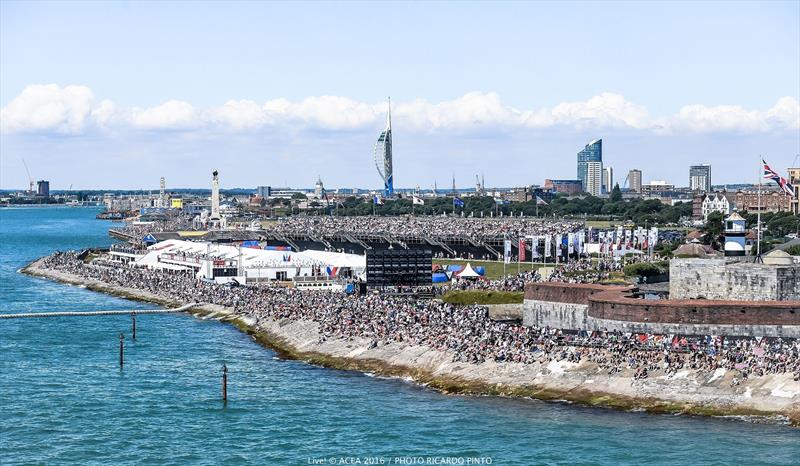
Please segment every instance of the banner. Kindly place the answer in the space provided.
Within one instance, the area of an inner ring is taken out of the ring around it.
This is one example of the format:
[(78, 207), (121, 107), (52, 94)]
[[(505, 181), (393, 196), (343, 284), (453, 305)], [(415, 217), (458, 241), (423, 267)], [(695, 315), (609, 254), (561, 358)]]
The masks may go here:
[(577, 253), (581, 255), (584, 251), (584, 247), (586, 236), (584, 230), (580, 230), (578, 233), (578, 238)]
[(562, 237), (561, 233), (557, 235), (555, 235), (555, 255), (556, 257), (560, 257), (561, 253)]
[(511, 241), (509, 240), (505, 240), (504, 243), (504, 260), (506, 264), (510, 263), (511, 259)]
[(567, 238), (567, 254), (571, 256), (574, 252), (575, 233), (568, 233)]
[(549, 235), (545, 235), (544, 240), (544, 257), (546, 258), (551, 256), (551, 235), (547, 234)]
[(526, 260), (526, 241), (524, 238), (520, 238), (519, 241), (518, 248), (519, 252), (518, 259), (519, 262), (522, 262)]

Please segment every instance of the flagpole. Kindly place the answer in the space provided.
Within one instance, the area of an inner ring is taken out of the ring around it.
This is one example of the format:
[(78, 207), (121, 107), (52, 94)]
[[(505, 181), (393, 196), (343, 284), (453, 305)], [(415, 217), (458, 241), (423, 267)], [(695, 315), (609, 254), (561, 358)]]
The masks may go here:
[(757, 197), (758, 201), (757, 224), (757, 254), (754, 262), (762, 262), (761, 253), (761, 209), (762, 211), (761, 202), (761, 181), (763, 174), (763, 159), (759, 157), (758, 184), (758, 193)]

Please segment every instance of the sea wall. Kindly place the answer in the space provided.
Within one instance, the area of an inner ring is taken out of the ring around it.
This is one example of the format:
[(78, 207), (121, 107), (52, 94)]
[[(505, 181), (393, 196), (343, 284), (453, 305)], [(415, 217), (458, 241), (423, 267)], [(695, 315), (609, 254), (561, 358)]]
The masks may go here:
[[(277, 320), (257, 320), (246, 314), (236, 314), (232, 309), (205, 304), (194, 309), (190, 313), (207, 318), (211, 317), (232, 323), (261, 343), (277, 351), (280, 356), (338, 369), (363, 371), (385, 376), (404, 378), (446, 393), (530, 397), (548, 400), (563, 400), (590, 405), (627, 409), (643, 409), (653, 412), (713, 415), (782, 416), (800, 426), (800, 382), (792, 380), (791, 373), (748, 378), (737, 385), (732, 384), (734, 373), (720, 368), (713, 373), (685, 370), (671, 376), (659, 376), (634, 381), (630, 369), (611, 375), (589, 362), (545, 361), (529, 364), (488, 361), (480, 364), (473, 364), (453, 361), (453, 354), (423, 346), (393, 343), (372, 347), (368, 339), (360, 338), (343, 339), (328, 338), (321, 341), (318, 323), (309, 321)], [(120, 296), (172, 306), (184, 304), (139, 290), (111, 285), (41, 268), (37, 262), (22, 270), (26, 273)]]
[(647, 300), (632, 297), (633, 288), (627, 287), (580, 284), (544, 283), (527, 284), (523, 309), (523, 324), (529, 326), (543, 326), (574, 330), (600, 330), (664, 334), (709, 335), (800, 338), (800, 301), (769, 302), (690, 300)]

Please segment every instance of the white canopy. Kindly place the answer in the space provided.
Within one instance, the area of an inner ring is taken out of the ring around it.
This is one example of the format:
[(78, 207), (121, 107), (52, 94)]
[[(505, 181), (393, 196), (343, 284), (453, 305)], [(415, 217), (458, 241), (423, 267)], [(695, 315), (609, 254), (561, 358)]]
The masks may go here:
[(479, 275), (471, 266), (469, 262), (458, 276), (461, 278), (463, 277), (466, 278), (476, 278), (480, 277), (480, 273)]

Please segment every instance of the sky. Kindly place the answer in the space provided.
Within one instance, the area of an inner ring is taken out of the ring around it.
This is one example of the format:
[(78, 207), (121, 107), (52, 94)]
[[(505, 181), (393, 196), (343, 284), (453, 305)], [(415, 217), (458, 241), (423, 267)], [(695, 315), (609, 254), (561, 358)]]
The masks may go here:
[(800, 2), (398, 2), (18, 2), (0, 1), (0, 189), (26, 188), (25, 160), (34, 179), (49, 179), (52, 189), (156, 189), (162, 175), (173, 188), (208, 187), (212, 170), (219, 170), (222, 188), (269, 186), (312, 187), (319, 175), (327, 187), (382, 187), (372, 156), (374, 142), (386, 123), (387, 98), (391, 95), (395, 186), (429, 188), (433, 185), (469, 187), (481, 173), (488, 188), (542, 184), (545, 178), (575, 179), (577, 152), (592, 139), (603, 138), (605, 166), (612, 166), (621, 185), (629, 169), (642, 169), (644, 181), (663, 180), (685, 187), (690, 164), (711, 163), (713, 184), (756, 182), (759, 155), (781, 172), (800, 159)]

